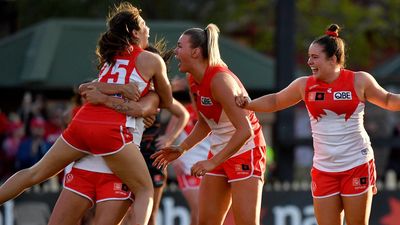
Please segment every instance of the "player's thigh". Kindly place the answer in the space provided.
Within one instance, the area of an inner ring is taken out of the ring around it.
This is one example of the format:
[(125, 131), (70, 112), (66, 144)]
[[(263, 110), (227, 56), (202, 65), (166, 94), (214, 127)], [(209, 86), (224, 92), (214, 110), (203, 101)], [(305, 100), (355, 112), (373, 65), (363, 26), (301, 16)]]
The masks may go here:
[(227, 178), (222, 176), (217, 176), (207, 175), (203, 177), (200, 187), (199, 196), (199, 225), (220, 225), (223, 221), (230, 206), (231, 202), (231, 198), (230, 185), (227, 181)]
[(319, 225), (339, 225), (343, 224), (343, 207), (341, 197), (339, 194), (337, 194), (329, 197), (319, 198), (313, 198), (314, 210), (315, 216), (317, 221)]
[(360, 195), (354, 196), (342, 196), (344, 210), (345, 214), (346, 224), (349, 225), (364, 225), (368, 224), (369, 219), (371, 210), (372, 200), (373, 196), (372, 187), (370, 187), (367, 192)]
[(54, 144), (38, 163), (37, 163), (29, 169), (32, 177), (32, 179), (41, 181), (47, 179), (52, 176), (58, 173), (62, 170), (69, 164), (72, 162), (85, 156), (86, 154), (77, 150), (73, 148), (65, 142), (62, 138), (58, 138)]
[(113, 200), (100, 202), (96, 204), (96, 208), (94, 220), (94, 224), (99, 225), (116, 225), (120, 223), (121, 222), (132, 203), (132, 201), (128, 199), (129, 200)]
[(128, 186), (134, 194), (137, 190), (148, 189), (152, 191), (153, 187), (150, 175), (145, 162), (142, 155), (139, 150), (135, 144), (128, 144), (120, 151), (114, 154), (103, 157), (107, 164), (110, 168), (124, 183), (128, 185)]
[(197, 212), (198, 208), (199, 200), (199, 188), (195, 189), (190, 189), (182, 190), (182, 193), (185, 199), (186, 200), (191, 211)]
[(63, 189), (60, 194), (49, 220), (48, 225), (76, 225), (79, 221), (84, 215), (87, 210), (93, 205), (90, 200), (84, 197), (65, 189)]
[(262, 198), (262, 191), (263, 183), (260, 178), (254, 177), (250, 177), (250, 178), (238, 181), (231, 182), (232, 202), (232, 208), (235, 219), (236, 225), (246, 225), (259, 224), (260, 215)]
[(190, 189), (182, 190), (182, 193), (190, 209), (191, 221), (192, 221), (191, 224), (197, 224), (198, 219), (199, 195), (199, 190), (198, 188), (196, 189)]

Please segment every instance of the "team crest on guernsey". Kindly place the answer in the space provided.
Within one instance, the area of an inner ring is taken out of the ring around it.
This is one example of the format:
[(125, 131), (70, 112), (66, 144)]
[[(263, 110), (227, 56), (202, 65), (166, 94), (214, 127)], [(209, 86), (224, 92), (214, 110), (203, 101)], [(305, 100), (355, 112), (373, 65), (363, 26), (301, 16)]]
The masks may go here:
[(213, 104), (211, 98), (207, 97), (201, 96), (201, 105), (206, 106), (212, 106)]
[(323, 92), (309, 92), (308, 97), (308, 101), (323, 101), (325, 98), (325, 93)]

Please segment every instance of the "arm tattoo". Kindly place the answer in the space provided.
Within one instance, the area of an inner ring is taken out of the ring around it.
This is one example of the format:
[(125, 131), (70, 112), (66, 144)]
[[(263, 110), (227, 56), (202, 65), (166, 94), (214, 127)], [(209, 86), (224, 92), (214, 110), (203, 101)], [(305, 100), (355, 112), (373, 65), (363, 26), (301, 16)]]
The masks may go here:
[(128, 111), (132, 110), (131, 109), (128, 104), (125, 104), (128, 102), (123, 102), (125, 103), (119, 103), (121, 104), (115, 103), (112, 105), (112, 108), (115, 110), (121, 113), (125, 113), (125, 115)]

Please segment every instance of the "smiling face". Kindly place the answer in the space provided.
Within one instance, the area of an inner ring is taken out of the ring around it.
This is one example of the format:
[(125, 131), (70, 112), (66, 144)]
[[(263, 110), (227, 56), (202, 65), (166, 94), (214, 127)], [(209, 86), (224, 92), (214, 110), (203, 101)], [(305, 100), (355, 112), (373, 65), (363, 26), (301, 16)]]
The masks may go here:
[(328, 58), (324, 50), (323, 46), (320, 45), (316, 43), (312, 43), (309, 48), (308, 54), (309, 56), (308, 60), (308, 64), (310, 67), (312, 71), (312, 73), (315, 77), (320, 78), (326, 77), (326, 76), (335, 72), (337, 67), (341, 68), (340, 67), (340, 65), (338, 65), (336, 60), (336, 56), (331, 56), (333, 57)]
[(175, 57), (178, 61), (178, 65), (179, 71), (184, 73), (190, 71), (190, 65), (192, 61), (193, 50), (195, 50), (191, 47), (190, 36), (186, 35), (181, 35), (177, 43), (177, 47), (175, 49)]

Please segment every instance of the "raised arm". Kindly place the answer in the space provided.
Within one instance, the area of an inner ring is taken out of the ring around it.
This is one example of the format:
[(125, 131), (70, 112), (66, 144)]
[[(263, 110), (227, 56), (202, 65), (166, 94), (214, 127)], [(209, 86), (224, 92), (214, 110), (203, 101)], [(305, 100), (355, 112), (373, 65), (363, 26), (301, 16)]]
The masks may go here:
[(282, 90), (276, 93), (268, 94), (250, 101), (248, 97), (240, 95), (241, 96), (236, 97), (236, 104), (246, 109), (258, 112), (273, 112), (281, 110), (287, 108), (296, 104), (304, 98), (304, 93), (307, 77), (302, 77), (295, 80), (288, 86)]
[(356, 72), (356, 87), (360, 87), (361, 95), (366, 100), (382, 108), (392, 111), (400, 111), (400, 95), (389, 92), (379, 85), (373, 76), (368, 73), (364, 72)]

